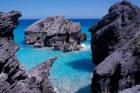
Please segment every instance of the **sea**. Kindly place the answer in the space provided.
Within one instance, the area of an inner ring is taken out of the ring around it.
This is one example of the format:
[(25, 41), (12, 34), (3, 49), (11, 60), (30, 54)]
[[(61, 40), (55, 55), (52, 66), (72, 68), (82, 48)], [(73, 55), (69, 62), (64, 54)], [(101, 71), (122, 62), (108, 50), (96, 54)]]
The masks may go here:
[(24, 65), (24, 66), (27, 71), (39, 64), (40, 64), (50, 58), (54, 57), (58, 57), (58, 58), (53, 65), (52, 69), (51, 70), (49, 78), (54, 86), (56, 91), (57, 91), (60, 93), (91, 93), (91, 87), (90, 89), (91, 81), (91, 80), (93, 76), (93, 71), (94, 65), (92, 61), (91, 54), (90, 42), (91, 38), (90, 32), (88, 30), (91, 26), (96, 24), (99, 20), (100, 19), (68, 19), (69, 21), (80, 22), (82, 31), (86, 33), (87, 37), (87, 38), (86, 42), (82, 44), (84, 46), (81, 50), (73, 52), (65, 53), (61, 51), (54, 51), (50, 48), (35, 48), (30, 45), (26, 45), (24, 41), (24, 32), (27, 27), (36, 21), (38, 20), (36, 19), (21, 19), (20, 21), (19, 19), (19, 24), (17, 28), (15, 29), (14, 34), (14, 38), (16, 42), (20, 48), (16, 54), (18, 59), (20, 63)]

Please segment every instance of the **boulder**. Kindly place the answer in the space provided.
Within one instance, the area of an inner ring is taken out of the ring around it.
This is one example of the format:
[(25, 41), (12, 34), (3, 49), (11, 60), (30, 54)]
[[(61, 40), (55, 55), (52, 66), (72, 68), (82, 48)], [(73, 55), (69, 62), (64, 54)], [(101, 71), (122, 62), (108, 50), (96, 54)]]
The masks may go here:
[[(53, 16), (55, 17), (50, 17), (43, 19), (39, 20), (28, 27), (27, 28), (25, 32), (25, 43), (27, 44), (31, 44), (35, 46), (36, 47), (44, 47), (42, 46), (49, 47), (53, 47), (55, 51), (56, 50), (60, 50), (66, 52), (68, 52), (67, 50), (65, 51), (65, 45), (67, 45), (69, 51), (79, 50), (81, 48), (79, 47), (74, 47), (76, 46), (80, 46), (80, 44), (84, 42), (86, 40), (86, 36), (85, 33), (81, 32), (81, 28), (79, 23), (69, 21), (65, 19), (64, 20), (64, 16)], [(74, 44), (71, 44), (70, 40), (73, 40)]]

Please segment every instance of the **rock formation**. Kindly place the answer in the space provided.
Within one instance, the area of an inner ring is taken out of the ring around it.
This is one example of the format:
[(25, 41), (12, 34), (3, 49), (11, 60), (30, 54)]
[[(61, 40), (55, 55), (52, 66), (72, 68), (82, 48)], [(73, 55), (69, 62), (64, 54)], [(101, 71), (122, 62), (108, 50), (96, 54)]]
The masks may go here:
[(140, 8), (132, 4), (125, 0), (124, 1), (116, 3), (109, 9), (109, 13), (105, 16), (104, 15), (103, 19), (94, 26), (90, 28), (90, 31), (92, 36), (91, 43), (91, 47), (92, 51), (93, 61), (97, 66), (95, 67), (94, 74), (91, 87), (92, 87), (93, 93), (138, 93), (139, 89), (140, 79), (139, 81), (140, 75)]
[[(13, 31), (16, 27), (18, 24), (18, 19), (21, 15), (21, 13), (17, 11), (11, 11), (13, 12), (5, 13), (0, 12), (0, 93), (55, 93), (55, 92), (48, 78), (49, 72), (52, 65), (56, 59), (56, 58), (49, 59), (47, 62), (45, 62), (29, 71), (29, 74), (28, 72), (27, 74), (22, 65), (20, 65), (16, 57), (16, 51), (19, 49), (17, 45), (15, 44), (14, 39)], [(36, 74), (33, 74), (34, 73)]]
[(26, 44), (32, 44), (36, 47), (42, 47), (44, 46), (49, 47), (53, 47), (54, 49), (61, 50), (67, 52), (71, 51), (78, 50), (81, 48), (80, 44), (86, 40), (86, 35), (82, 32), (81, 31), (80, 25), (79, 23), (75, 23), (64, 19), (64, 16), (56, 16), (52, 17), (49, 17), (38, 21), (33, 24), (26, 29), (25, 34), (25, 40)]

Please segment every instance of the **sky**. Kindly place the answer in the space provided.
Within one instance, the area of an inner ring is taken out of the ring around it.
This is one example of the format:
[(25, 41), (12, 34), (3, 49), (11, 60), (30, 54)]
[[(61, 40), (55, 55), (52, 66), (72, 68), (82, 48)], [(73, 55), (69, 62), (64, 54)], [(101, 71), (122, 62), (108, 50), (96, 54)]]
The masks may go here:
[[(0, 0), (0, 12), (8, 12), (12, 10), (22, 11), (22, 19), (34, 19), (43, 18), (49, 16), (63, 15), (67, 17), (65, 18), (78, 18), (87, 19), (100, 18), (105, 15), (108, 11), (109, 7), (113, 4), (122, 0)], [(140, 7), (140, 0), (127, 0), (135, 4)]]

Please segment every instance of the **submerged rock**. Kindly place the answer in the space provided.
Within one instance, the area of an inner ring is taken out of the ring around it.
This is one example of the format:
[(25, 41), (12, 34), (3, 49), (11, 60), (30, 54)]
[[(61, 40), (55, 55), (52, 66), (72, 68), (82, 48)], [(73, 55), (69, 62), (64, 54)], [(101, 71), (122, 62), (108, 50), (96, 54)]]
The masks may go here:
[(81, 33), (81, 28), (79, 23), (69, 21), (64, 19), (64, 16), (55, 16), (53, 17), (49, 17), (38, 21), (33, 24), (26, 29), (25, 34), (25, 40), (26, 44), (32, 44), (36, 47), (42, 47), (44, 46), (49, 47), (53, 47), (54, 49), (61, 50), (67, 52), (81, 49), (80, 44), (86, 40), (86, 36), (82, 31)]
[[(94, 74), (92, 81), (92, 86), (93, 93), (117, 93), (120, 91), (126, 90), (125, 89), (130, 92), (120, 92), (121, 93), (137, 93), (135, 92), (134, 91), (139, 91), (136, 89), (128, 89), (126, 88), (130, 88), (140, 84), (139, 76), (140, 72), (140, 8), (124, 0), (124, 1), (115, 4), (109, 9), (109, 13), (107, 15), (103, 17), (103, 19), (94, 26), (90, 28), (90, 31), (92, 35), (91, 46), (92, 50), (93, 62), (97, 65), (95, 69)], [(129, 91), (135, 90), (132, 92)]]
[[(11, 11), (13, 12), (5, 13), (0, 12), (0, 93), (55, 93), (54, 89), (50, 82), (48, 78), (49, 72), (51, 68), (52, 65), (56, 59), (56, 58), (49, 59), (48, 61), (43, 63), (35, 68), (34, 68), (27, 73), (26, 72), (23, 67), (18, 61), (16, 57), (16, 51), (19, 49), (17, 45), (15, 44), (14, 39), (13, 31), (16, 27), (18, 24), (18, 19), (21, 15), (21, 13), (17, 11)], [(32, 75), (33, 73), (37, 73), (33, 75)], [(44, 91), (44, 87), (45, 89), (47, 91)], [(46, 82), (45, 84), (43, 83)]]

